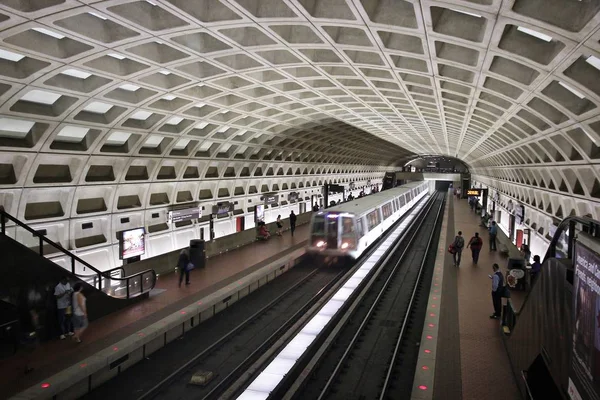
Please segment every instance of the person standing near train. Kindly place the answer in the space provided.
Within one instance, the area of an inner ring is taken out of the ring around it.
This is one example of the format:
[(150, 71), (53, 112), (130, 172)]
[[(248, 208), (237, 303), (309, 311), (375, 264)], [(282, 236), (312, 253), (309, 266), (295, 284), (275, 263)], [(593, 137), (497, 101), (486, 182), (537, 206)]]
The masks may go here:
[(291, 234), (292, 238), (294, 236), (294, 232), (296, 228), (296, 223), (297, 217), (293, 210), (292, 210), (289, 217)]

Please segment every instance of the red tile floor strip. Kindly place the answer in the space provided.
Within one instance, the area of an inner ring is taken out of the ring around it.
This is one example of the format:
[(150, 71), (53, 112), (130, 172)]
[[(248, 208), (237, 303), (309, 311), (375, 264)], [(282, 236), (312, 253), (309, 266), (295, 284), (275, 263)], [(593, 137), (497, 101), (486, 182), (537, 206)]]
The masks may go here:
[[(31, 350), (21, 350), (14, 356), (0, 361), (0, 393), (4, 396), (9, 397), (43, 380), (113, 344), (197, 300), (210, 294), (232, 282), (257, 269), (270, 258), (295, 247), (301, 248), (308, 235), (308, 223), (297, 227), (293, 239), (289, 231), (284, 232), (282, 237), (274, 236), (268, 241), (253, 243), (208, 259), (206, 268), (191, 271), (191, 285), (178, 287), (178, 274), (173, 273), (160, 276), (155, 289), (164, 289), (166, 291), (92, 322), (84, 334), (82, 344), (77, 344), (70, 340), (53, 340), (42, 344)], [(30, 374), (23, 374), (27, 365), (34, 368)]]

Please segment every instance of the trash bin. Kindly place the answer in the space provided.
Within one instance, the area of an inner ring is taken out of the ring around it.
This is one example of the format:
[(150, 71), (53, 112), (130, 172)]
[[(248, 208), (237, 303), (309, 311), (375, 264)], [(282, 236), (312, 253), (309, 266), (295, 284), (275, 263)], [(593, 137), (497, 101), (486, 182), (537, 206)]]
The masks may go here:
[(190, 261), (196, 268), (200, 268), (205, 267), (206, 261), (205, 245), (205, 241), (200, 239), (194, 239), (190, 241)]

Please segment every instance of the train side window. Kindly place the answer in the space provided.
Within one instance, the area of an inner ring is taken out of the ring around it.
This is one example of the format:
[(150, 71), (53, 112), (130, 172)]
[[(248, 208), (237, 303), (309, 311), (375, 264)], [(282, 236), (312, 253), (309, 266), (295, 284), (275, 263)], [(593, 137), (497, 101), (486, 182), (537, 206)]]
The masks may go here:
[(384, 220), (390, 217), (393, 213), (391, 203), (385, 203), (381, 208)]
[(358, 230), (359, 237), (363, 237), (365, 233), (364, 232), (363, 226), (363, 222), (362, 218), (360, 218), (356, 220), (357, 232)]
[(375, 228), (375, 227), (381, 223), (381, 218), (379, 213), (379, 209), (377, 209), (367, 214), (367, 223), (369, 231), (370, 231)]

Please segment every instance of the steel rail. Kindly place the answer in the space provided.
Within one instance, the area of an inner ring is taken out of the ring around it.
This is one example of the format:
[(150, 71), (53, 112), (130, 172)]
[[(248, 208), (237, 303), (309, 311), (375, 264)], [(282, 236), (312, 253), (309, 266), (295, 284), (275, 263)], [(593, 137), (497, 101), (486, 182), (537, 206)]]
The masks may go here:
[[(405, 259), (410, 249), (410, 248), (421, 229), (424, 224), (420, 224), (417, 229), (412, 231), (412, 235), (409, 239), (399, 258), (395, 263), (386, 280), (370, 308), (355, 333), (331, 375), (322, 390), (318, 398), (318, 400), (324, 399), (347, 359), (366, 326), (371, 318), (381, 299), (387, 290), (398, 269)], [(432, 201), (428, 206), (424, 215), (428, 215), (433, 207), (435, 201)], [(414, 223), (418, 223), (415, 217)]]
[[(390, 384), (393, 368), (394, 365), (397, 359), (401, 344), (402, 344), (409, 319), (409, 315), (412, 313), (415, 299), (419, 288), (419, 285), (427, 259), (427, 255), (430, 251), (434, 235), (431, 235), (427, 243), (425, 254), (419, 268), (419, 270), (407, 309), (397, 341), (395, 348), (389, 363), (388, 370), (381, 393), (379, 397), (380, 400), (384, 399)], [(440, 205), (434, 223), (434, 230), (438, 224), (445, 204), (445, 200), (443, 200)]]

